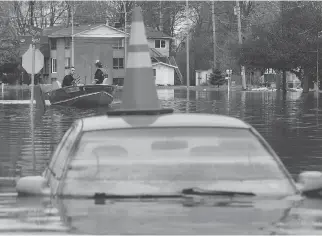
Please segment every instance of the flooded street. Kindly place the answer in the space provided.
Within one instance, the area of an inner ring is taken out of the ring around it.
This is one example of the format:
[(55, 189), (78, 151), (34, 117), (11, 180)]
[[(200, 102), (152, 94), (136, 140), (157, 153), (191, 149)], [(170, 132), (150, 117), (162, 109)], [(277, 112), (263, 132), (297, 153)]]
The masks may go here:
[(320, 235), (322, 231), (322, 88), (321, 80), (322, 4), (315, 2), (204, 1), (193, 2), (188, 1), (157, 1), (151, 4), (139, 1), (52, 1), (45, 4), (41, 1), (14, 1), (2, 4), (0, 85), (0, 234), (57, 234), (61, 235), (108, 234), (132, 234), (307, 235)]
[[(268, 141), (280, 156), (290, 172), (295, 176), (301, 171), (308, 170), (322, 170), (322, 130), (321, 101), (318, 105), (315, 94), (288, 93), (284, 98), (281, 93), (271, 92), (249, 92), (231, 91), (228, 95), (227, 91), (190, 91), (188, 95), (186, 90), (160, 89), (158, 93), (164, 107), (174, 108), (176, 112), (205, 113), (222, 114), (240, 118), (254, 126)], [(29, 105), (21, 104), (0, 104), (0, 125), (0, 156), (1, 160), (0, 169), (0, 177), (13, 176), (17, 173), (25, 176), (33, 173), (33, 159)], [(42, 120), (35, 121), (34, 142), (35, 149), (36, 173), (42, 172), (49, 159), (52, 151), (72, 122), (78, 118), (105, 113), (106, 109), (101, 108), (95, 109), (79, 109), (54, 106), (56, 107), (48, 107)], [(4, 91), (2, 99), (6, 100), (19, 99), (26, 99), (30, 96), (28, 90), (9, 89)]]
[[(294, 205), (293, 200), (265, 202), (265, 200), (240, 202), (233, 208), (220, 204), (207, 203), (195, 208), (187, 207), (184, 199), (180, 200), (161, 200), (142, 202), (131, 201), (123, 202), (108, 200), (102, 205), (93, 200), (55, 200), (2, 197), (0, 211), (0, 232), (38, 232), (86, 234), (127, 233), (200, 233), (209, 234), (215, 231), (224, 234), (241, 233), (249, 234), (300, 233), (307, 234), (319, 232), (321, 228), (320, 220), (322, 215), (320, 200), (306, 200), (298, 207)], [(281, 157), (286, 166), (295, 178), (303, 170), (322, 170), (322, 148), (321, 143), (322, 131), (320, 127), (321, 119), (320, 104), (313, 93), (306, 94), (290, 93), (285, 96), (275, 92), (205, 91), (195, 91), (160, 89), (158, 95), (164, 107), (174, 108), (176, 112), (205, 113), (222, 114), (240, 118), (254, 126), (267, 140)], [(55, 147), (71, 124), (76, 119), (105, 113), (107, 108), (89, 109), (81, 109), (52, 106), (48, 106), (45, 115), (39, 120), (35, 120), (34, 142), (35, 152), (32, 151), (32, 139), (29, 104), (1, 104), (0, 131), (0, 156), (1, 160), (0, 171), (1, 177), (25, 176), (34, 174), (34, 159), (36, 175), (41, 173), (50, 159), (51, 154)], [(6, 89), (2, 97), (3, 100), (26, 99), (30, 96), (28, 90)], [(1, 192), (9, 191), (5, 185), (1, 185)], [(195, 217), (202, 212), (210, 217)], [(247, 215), (247, 223), (242, 220), (242, 215)], [(120, 218), (124, 219), (122, 224), (117, 223)], [(116, 94), (116, 100), (120, 100), (120, 94)], [(152, 225), (140, 223), (150, 221)], [(119, 104), (115, 104), (112, 108), (117, 108)], [(105, 214), (109, 211), (117, 214)], [(169, 217), (174, 219), (169, 222)]]

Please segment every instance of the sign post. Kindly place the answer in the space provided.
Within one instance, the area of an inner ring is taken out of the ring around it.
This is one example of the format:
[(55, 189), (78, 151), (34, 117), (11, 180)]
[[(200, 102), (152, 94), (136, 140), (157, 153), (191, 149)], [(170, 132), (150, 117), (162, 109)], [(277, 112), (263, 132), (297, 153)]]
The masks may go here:
[(34, 121), (33, 116), (34, 88), (34, 80), (35, 74), (36, 74), (43, 68), (44, 62), (44, 57), (42, 53), (37, 49), (35, 47), (35, 42), (39, 42), (39, 38), (33, 38), (29, 48), (23, 55), (22, 58), (22, 67), (26, 70), (28, 74), (31, 74), (31, 88), (30, 109), (31, 131), (32, 146), (33, 166), (33, 171), (35, 175), (36, 173), (36, 160), (34, 146)]
[(35, 64), (35, 45), (33, 41), (32, 48), (32, 61), (31, 66), (32, 64), (31, 82), (31, 94), (30, 113), (32, 136), (32, 145), (33, 163), (33, 172), (35, 176), (36, 174), (36, 159), (34, 145), (34, 123), (33, 112), (34, 104), (33, 106), (34, 98), (34, 82)]
[(230, 91), (231, 87), (231, 80), (232, 70), (231, 69), (227, 69), (226, 72), (226, 74), (228, 75), (228, 79), (227, 83), (228, 81), (227, 85), (228, 83), (227, 89), (228, 87), (228, 93)]

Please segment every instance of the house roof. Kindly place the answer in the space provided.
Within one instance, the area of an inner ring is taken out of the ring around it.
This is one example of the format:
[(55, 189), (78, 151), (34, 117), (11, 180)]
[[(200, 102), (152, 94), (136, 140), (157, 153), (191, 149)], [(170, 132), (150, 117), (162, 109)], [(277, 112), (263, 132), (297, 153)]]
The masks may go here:
[(147, 38), (164, 38), (171, 39), (172, 37), (161, 31), (159, 31), (155, 29), (154, 29), (151, 27), (146, 27), (146, 32)]
[(202, 69), (194, 70), (197, 72), (211, 72), (212, 71), (211, 67), (210, 69)]
[[(55, 26), (44, 29), (42, 34), (45, 36), (52, 37), (71, 37), (72, 33), (72, 27), (67, 27), (64, 25), (58, 25), (60, 26)], [(76, 35), (92, 29), (96, 28), (100, 26), (105, 26), (113, 30), (117, 31), (121, 33), (125, 33), (125, 32), (117, 28), (100, 23), (101, 24), (78, 25), (74, 25), (74, 35)], [(157, 30), (151, 27), (146, 27), (146, 32), (147, 38), (153, 38), (157, 39), (158, 38), (171, 39), (172, 37), (163, 32)], [(129, 26), (126, 31), (130, 34), (130, 27), (132, 26)]]
[[(54, 28), (48, 29), (49, 34), (47, 35), (50, 37), (71, 37), (72, 33), (72, 27), (58, 27)], [(95, 28), (102, 25), (103, 24), (94, 24), (90, 25), (77, 25), (79, 26), (74, 25), (74, 35), (80, 33), (84, 31), (91, 30), (89, 29)]]
[[(54, 38), (67, 37), (71, 37), (72, 35), (72, 27), (66, 27), (63, 25), (59, 25), (61, 26), (56, 26), (44, 29), (43, 34), (49, 37)], [(74, 36), (80, 35), (80, 34), (89, 32), (91, 30), (98, 29), (96, 28), (102, 27), (106, 27), (110, 29), (119, 33), (125, 34), (125, 32), (119, 29), (109, 26), (100, 23), (100, 24), (77, 25), (74, 25)]]
[(104, 25), (99, 25), (86, 30), (82, 31), (78, 33), (74, 34), (74, 37), (107, 37), (105, 36), (111, 37), (122, 38), (127, 37), (130, 35), (119, 29), (106, 25), (102, 24)]
[(158, 61), (160, 62), (153, 63), (152, 66), (155, 65), (161, 65), (173, 68), (177, 68), (177, 67), (170, 64), (169, 64), (162, 62)]
[[(145, 27), (146, 31), (146, 34), (147, 38), (154, 39), (161, 39), (159, 38), (168, 39), (172, 39), (172, 37), (163, 32), (157, 30), (151, 27), (147, 26)], [(126, 32), (130, 33), (131, 29), (131, 25), (128, 25), (126, 31)]]

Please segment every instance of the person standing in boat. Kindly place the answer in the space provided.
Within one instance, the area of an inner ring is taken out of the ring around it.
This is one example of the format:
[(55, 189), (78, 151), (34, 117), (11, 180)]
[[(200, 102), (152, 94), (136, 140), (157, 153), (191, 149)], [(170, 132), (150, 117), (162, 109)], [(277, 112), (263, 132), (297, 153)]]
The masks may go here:
[(62, 87), (65, 87), (74, 85), (74, 83), (75, 77), (74, 79), (75, 72), (75, 68), (73, 67), (71, 67), (70, 72), (69, 74), (65, 76), (63, 80)]
[(94, 76), (94, 82), (92, 83), (97, 84), (102, 84), (106, 76), (107, 78), (108, 76), (106, 72), (103, 68), (103, 65), (102, 64), (98, 59), (95, 64), (95, 65), (97, 69)]

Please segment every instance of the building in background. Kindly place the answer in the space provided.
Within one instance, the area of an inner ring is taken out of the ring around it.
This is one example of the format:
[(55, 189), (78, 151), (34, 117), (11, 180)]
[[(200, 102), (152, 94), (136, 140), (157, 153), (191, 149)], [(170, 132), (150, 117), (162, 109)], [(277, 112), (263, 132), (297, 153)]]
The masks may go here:
[(195, 84), (196, 86), (203, 85), (207, 85), (208, 83), (209, 77), (210, 79), (210, 74), (212, 73), (212, 69), (207, 69), (209, 70), (196, 70), (195, 73), (196, 73), (195, 78)]
[[(92, 83), (94, 75), (96, 69), (94, 64), (96, 60), (100, 60), (109, 71), (109, 83), (123, 85), (123, 81), (125, 76), (125, 38), (130, 35), (119, 28), (117, 23), (113, 27), (107, 24), (83, 25), (74, 24), (74, 64), (76, 71), (80, 76), (81, 82), (87, 84)], [(71, 27), (57, 26), (44, 29), (42, 33), (40, 48), (44, 55), (44, 68), (40, 73), (46, 82), (50, 84), (50, 79), (54, 77), (61, 81), (68, 72), (72, 64), (71, 58), (72, 36), (72, 31)], [(178, 81), (182, 81), (182, 76), (176, 62), (174, 57), (169, 55), (170, 51), (170, 43), (171, 37), (162, 32), (146, 27), (146, 31), (148, 42), (150, 49), (151, 60), (156, 83), (160, 85), (174, 85)], [(31, 36), (27, 36), (21, 45), (20, 56), (28, 49), (31, 40)]]

